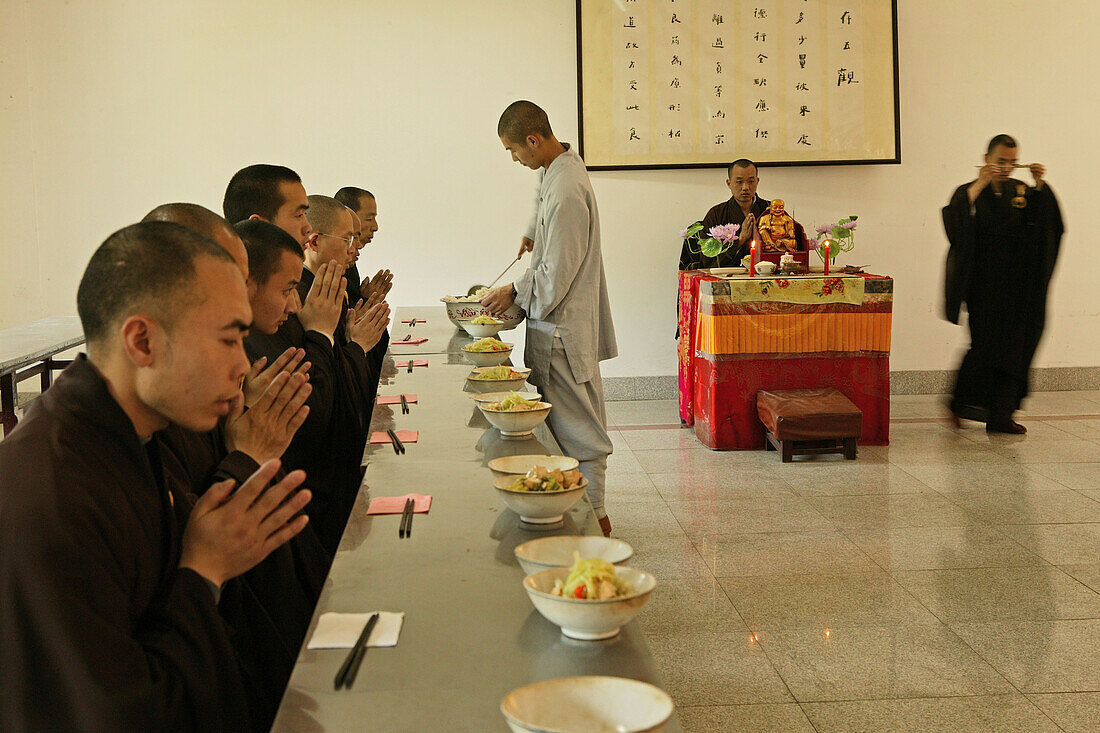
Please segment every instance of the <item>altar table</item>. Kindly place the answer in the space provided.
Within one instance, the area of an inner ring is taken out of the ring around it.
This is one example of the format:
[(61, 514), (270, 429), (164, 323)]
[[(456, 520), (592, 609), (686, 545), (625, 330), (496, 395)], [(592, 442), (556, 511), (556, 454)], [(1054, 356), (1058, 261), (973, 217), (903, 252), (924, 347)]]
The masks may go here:
[(794, 389), (833, 386), (842, 392), (863, 411), (862, 445), (886, 445), (889, 441), (889, 357), (891, 332), (893, 279), (871, 274), (825, 276), (821, 273), (788, 277), (713, 276), (704, 271), (681, 271), (679, 285), (679, 405), (681, 419), (694, 427), (698, 439), (712, 449), (763, 449), (764, 429), (758, 418), (755, 403), (757, 392), (763, 389)]

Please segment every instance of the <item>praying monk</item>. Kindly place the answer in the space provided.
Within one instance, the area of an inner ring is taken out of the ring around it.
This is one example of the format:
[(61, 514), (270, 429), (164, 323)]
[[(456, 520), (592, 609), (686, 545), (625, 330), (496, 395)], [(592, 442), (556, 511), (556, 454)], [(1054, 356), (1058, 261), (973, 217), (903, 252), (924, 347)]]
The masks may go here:
[(713, 258), (691, 251), (687, 242), (683, 244), (678, 269), (683, 270), (740, 266), (742, 258), (749, 253), (749, 249), (758, 219), (768, 210), (770, 202), (756, 196), (759, 178), (756, 164), (747, 159), (738, 159), (728, 166), (726, 184), (732, 195), (728, 201), (713, 206), (703, 219), (703, 236), (707, 236), (710, 229), (715, 225), (741, 224), (737, 245)]
[[(1029, 369), (1043, 331), (1048, 289), (1064, 231), (1058, 200), (1045, 180), (1045, 167), (1037, 162), (1026, 166), (1018, 164), (1018, 145), (1012, 137), (1002, 134), (991, 139), (977, 179), (958, 187), (942, 213), (950, 245), (946, 265), (945, 288), (947, 320), (958, 324), (962, 303), (966, 305), (971, 344), (958, 370), (954, 393), (949, 405), (956, 427), (962, 418), (985, 422), (988, 432), (1022, 434), (1027, 430), (1012, 418), (1029, 389)], [(1010, 175), (1018, 167), (1027, 167), (1035, 183), (1032, 187)]]
[(497, 136), (514, 161), (540, 172), (536, 210), (518, 254), (532, 251), (531, 267), (514, 282), (491, 290), (481, 303), (498, 315), (517, 302), (527, 314), (524, 362), (531, 370), (530, 381), (554, 407), (548, 421), (555, 438), (564, 453), (577, 459), (588, 482), (587, 493), (605, 536), (610, 534), (611, 525), (604, 506), (606, 461), (613, 449), (606, 427), (606, 416), (599, 362), (618, 355), (602, 258), (599, 219), (595, 196), (583, 161), (572, 147), (556, 140), (544, 110), (529, 101), (517, 101), (508, 106), (498, 121)]
[[(270, 729), (321, 591), (331, 559), (310, 526), (249, 571), (223, 587), (219, 607), (238, 658), (253, 723), (257, 731)], [(268, 459), (280, 458), (309, 410), (304, 404), (309, 394), (304, 350), (288, 349), (268, 367), (264, 358), (253, 364), (245, 379), (242, 393), (227, 416), (213, 431), (198, 433), (173, 424), (156, 433), (167, 482), (184, 495), (201, 496), (212, 482), (230, 479), (242, 483)], [(246, 280), (252, 316), (251, 329), (271, 334), (297, 306), (295, 287), (301, 275), (303, 257), (301, 247), (281, 229), (264, 221), (247, 220), (237, 225), (248, 232), (270, 228), (280, 237), (278, 248), (266, 247), (254, 240), (247, 242), (220, 216), (196, 204), (178, 203), (161, 205), (145, 216), (145, 221), (174, 221), (219, 244), (231, 255)]]
[[(360, 226), (357, 243), (359, 253), (373, 240), (373, 236), (379, 231), (378, 216), (378, 207), (376, 198), (369, 190), (351, 186), (339, 189), (334, 198), (349, 208), (359, 220)], [(387, 269), (379, 270), (371, 279), (368, 284), (362, 284), (357, 267), (358, 254), (344, 274), (348, 281), (349, 297), (351, 296), (353, 282), (361, 297), (369, 299), (372, 293), (379, 291), (384, 299), (392, 287), (392, 273)], [(358, 298), (352, 297), (352, 303)], [(387, 336), (384, 340), (389, 341)]]
[[(303, 349), (311, 365), (309, 372), (312, 391), (308, 400), (309, 415), (294, 436), (283, 458), (288, 468), (305, 469), (314, 498), (311, 507), (311, 525), (329, 556), (334, 555), (361, 482), (365, 437), (361, 390), (354, 382), (354, 369), (346, 361), (347, 349), (336, 347), (335, 332), (345, 312), (346, 285), (335, 262), (321, 262), (309, 275), (311, 285), (295, 289), (295, 298), (302, 292), (300, 311), (288, 315), (273, 335), (252, 331), (244, 341), (250, 357), (276, 359), (290, 347)], [(227, 218), (262, 220), (275, 224), (304, 248), (311, 240), (320, 241), (323, 248), (331, 247), (335, 241), (315, 234), (305, 214), (310, 205), (297, 174), (281, 166), (252, 165), (237, 172), (228, 186), (223, 203)]]
[(0, 446), (0, 676), (0, 729), (7, 731), (71, 730), (102, 731), (134, 730), (241, 731), (251, 727), (238, 664), (216, 604), (222, 585), (250, 569), (304, 528), (309, 491), (296, 491), (305, 475), (298, 471), (269, 486), (280, 462), (269, 461), (244, 483), (215, 483), (193, 507), (166, 482), (154, 434), (171, 423), (206, 432), (229, 412), (249, 365), (240, 341), (251, 319), (244, 278), (222, 247), (178, 224), (146, 221), (112, 234), (94, 253), (77, 288), (77, 307), (88, 346), (31, 407), (26, 417)]

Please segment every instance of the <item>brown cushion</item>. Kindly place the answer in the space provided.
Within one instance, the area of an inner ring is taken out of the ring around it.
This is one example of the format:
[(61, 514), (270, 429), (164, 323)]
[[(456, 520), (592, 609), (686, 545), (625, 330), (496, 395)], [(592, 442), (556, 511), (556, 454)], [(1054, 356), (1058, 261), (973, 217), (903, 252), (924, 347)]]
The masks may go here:
[(834, 387), (809, 389), (760, 391), (757, 396), (757, 405), (759, 417), (769, 431), (779, 440), (819, 440), (835, 438), (860, 437), (862, 430), (862, 414), (856, 405)]

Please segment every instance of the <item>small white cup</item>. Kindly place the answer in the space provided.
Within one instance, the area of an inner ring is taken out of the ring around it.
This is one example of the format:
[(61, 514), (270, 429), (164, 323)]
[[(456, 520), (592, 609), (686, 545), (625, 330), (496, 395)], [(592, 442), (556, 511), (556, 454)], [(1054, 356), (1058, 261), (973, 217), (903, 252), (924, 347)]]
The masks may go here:
[(755, 264), (756, 273), (760, 275), (768, 275), (773, 274), (776, 268), (775, 264), (769, 261), (761, 261)]

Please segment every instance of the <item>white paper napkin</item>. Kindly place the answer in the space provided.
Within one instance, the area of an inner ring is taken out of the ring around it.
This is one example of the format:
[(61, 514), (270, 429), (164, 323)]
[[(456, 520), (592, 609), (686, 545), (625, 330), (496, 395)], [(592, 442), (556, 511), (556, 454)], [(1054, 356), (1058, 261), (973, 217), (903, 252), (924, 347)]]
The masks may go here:
[[(343, 613), (327, 612), (322, 615), (307, 646), (310, 650), (318, 649), (349, 648), (354, 646), (373, 612), (363, 613)], [(372, 630), (367, 643), (367, 647), (391, 647), (396, 646), (403, 623), (404, 612), (379, 612), (379, 619)]]

